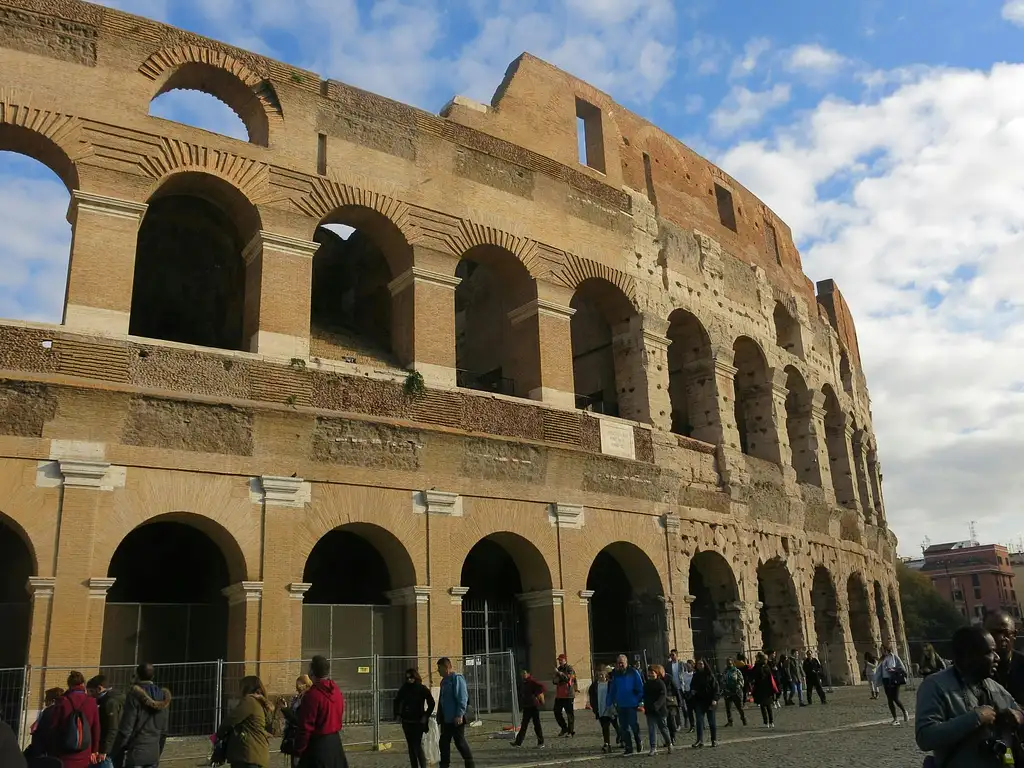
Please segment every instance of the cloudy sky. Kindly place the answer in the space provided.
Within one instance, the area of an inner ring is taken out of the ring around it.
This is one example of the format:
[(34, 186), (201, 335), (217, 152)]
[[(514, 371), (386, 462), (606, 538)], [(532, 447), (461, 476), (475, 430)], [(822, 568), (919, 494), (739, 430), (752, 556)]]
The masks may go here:
[[(905, 554), (916, 554), (925, 535), (935, 542), (967, 538), (972, 519), (982, 540), (1020, 544), (1024, 525), (1018, 513), (1024, 480), (1014, 461), (1024, 453), (1024, 266), (1024, 156), (1024, 0), (686, 0), (108, 0), (108, 4), (190, 29), (434, 111), (456, 92), (488, 102), (509, 61), (526, 49), (593, 83), (714, 160), (752, 189), (792, 226), (811, 279), (835, 278), (853, 308), (873, 402), (889, 519)], [(64, 219), (68, 193), (46, 169), (8, 152), (0, 157), (0, 316), (59, 322), (70, 234)], [(176, 92), (154, 101), (153, 113), (244, 138), (244, 130), (232, 113), (208, 96)]]

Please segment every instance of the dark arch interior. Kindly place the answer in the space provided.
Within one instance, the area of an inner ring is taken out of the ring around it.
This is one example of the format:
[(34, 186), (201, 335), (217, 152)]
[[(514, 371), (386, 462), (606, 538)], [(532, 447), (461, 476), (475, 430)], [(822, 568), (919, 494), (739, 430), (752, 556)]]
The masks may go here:
[(376, 547), (363, 537), (350, 531), (336, 529), (325, 534), (314, 547), (307, 560), (303, 574), (303, 581), (312, 585), (303, 598), (306, 604), (334, 605), (387, 605), (390, 601), (386, 594), (392, 587), (388, 564)]
[(191, 525), (175, 521), (158, 521), (140, 526), (127, 535), (113, 555), (107, 573), (116, 583), (108, 590), (101, 661), (105, 665), (136, 663), (144, 658), (157, 664), (224, 659), (227, 643), (227, 605), (222, 590), (230, 585), (229, 567), (221, 549), (204, 533)]
[(12, 526), (0, 521), (0, 560), (4, 565), (0, 581), (0, 621), (5, 630), (0, 634), (0, 667), (5, 668), (23, 666), (26, 662), (26, 658), (30, 621), (30, 596), (28, 590), (28, 578), (34, 575), (34, 564), (32, 555), (21, 534)]
[(617, 367), (623, 363), (616, 358), (613, 346), (613, 335), (635, 312), (626, 296), (613, 284), (598, 278), (589, 278), (580, 284), (569, 303), (574, 312), (570, 320), (570, 328), (577, 407), (614, 416), (619, 416), (619, 392), (617, 384)]
[(876, 652), (871, 630), (871, 615), (866, 584), (855, 575), (850, 577), (847, 583), (850, 626), (851, 632), (858, 657), (862, 657), (865, 651)]
[(489, 537), (476, 544), (467, 556), (462, 568), (461, 585), (469, 589), (462, 601), (463, 635), (463, 653), (469, 654), (512, 650), (521, 664), (527, 659), (527, 640), (526, 613), (522, 611), (518, 597), (523, 591), (522, 577), (513, 557), (503, 545)]
[(245, 266), (242, 258), (243, 238), (232, 218), (224, 209), (210, 200), (194, 194), (171, 194), (152, 201), (143, 219), (138, 235), (129, 332), (134, 335), (204, 346), (241, 350), (246, 348), (243, 332), (243, 318), (245, 307)]
[(672, 410), (672, 431), (686, 436), (692, 436), (702, 403), (699, 400), (699, 389), (694, 381), (700, 372), (693, 370), (694, 363), (711, 358), (710, 340), (699, 320), (686, 310), (676, 310), (669, 316), (670, 324), (667, 335), (670, 340), (668, 351), (669, 391)]
[(611, 664), (619, 653), (625, 653), (631, 657), (645, 652), (652, 661), (661, 658), (667, 650), (664, 603), (659, 598), (663, 592), (653, 564), (642, 562), (646, 555), (628, 545), (614, 544), (598, 552), (588, 574), (587, 589), (594, 591), (590, 601), (591, 640), (595, 663)]
[(781, 560), (773, 558), (758, 567), (758, 599), (762, 606), (760, 610), (760, 626), (763, 649), (767, 651), (789, 652), (794, 646), (802, 644), (800, 628), (801, 621), (800, 610), (792, 578)]

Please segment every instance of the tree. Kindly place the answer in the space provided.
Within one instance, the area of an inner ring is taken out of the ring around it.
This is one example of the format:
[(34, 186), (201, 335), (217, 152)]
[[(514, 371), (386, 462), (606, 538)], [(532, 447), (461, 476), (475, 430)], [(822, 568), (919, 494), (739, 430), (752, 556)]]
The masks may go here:
[(924, 573), (910, 568), (900, 561), (896, 565), (904, 621), (905, 635), (910, 641), (947, 641), (955, 630), (967, 624), (967, 620), (953, 605), (936, 590), (929, 577)]

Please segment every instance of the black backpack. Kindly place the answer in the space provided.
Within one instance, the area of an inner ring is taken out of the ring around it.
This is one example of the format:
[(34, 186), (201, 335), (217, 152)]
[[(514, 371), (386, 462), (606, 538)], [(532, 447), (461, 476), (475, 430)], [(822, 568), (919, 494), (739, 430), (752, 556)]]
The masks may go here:
[[(61, 750), (64, 754), (73, 754), (83, 752), (91, 747), (91, 732), (90, 727), (81, 710), (71, 703), (71, 712), (63, 727), (60, 744)], [(67, 700), (73, 702), (72, 698), (68, 695)]]

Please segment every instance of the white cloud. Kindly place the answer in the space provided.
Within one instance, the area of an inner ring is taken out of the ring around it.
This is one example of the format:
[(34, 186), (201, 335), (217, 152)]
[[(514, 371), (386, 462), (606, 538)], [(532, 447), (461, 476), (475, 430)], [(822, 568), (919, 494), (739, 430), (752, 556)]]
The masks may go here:
[(901, 552), (912, 553), (926, 534), (934, 541), (967, 538), (966, 520), (977, 519), (981, 538), (1006, 542), (1024, 532), (1018, 512), (1024, 481), (1017, 458), (1024, 453), (1024, 306), (1024, 271), (1019, 268), (1024, 247), (1024, 218), (1019, 205), (1024, 186), (1024, 65), (998, 65), (989, 72), (938, 69), (917, 71), (912, 81), (903, 73), (885, 95), (860, 104), (826, 99), (804, 119), (779, 131), (768, 141), (741, 143), (719, 158), (724, 167), (772, 206), (802, 240), (805, 270), (815, 279), (834, 277), (853, 309), (872, 400), (890, 524), (901, 538)]
[(721, 104), (710, 116), (711, 126), (716, 133), (731, 134), (741, 129), (755, 125), (770, 111), (786, 103), (790, 98), (790, 86), (786, 84), (777, 84), (770, 89), (763, 91), (752, 91), (744, 87), (733, 87)]
[(799, 45), (790, 50), (786, 59), (785, 66), (790, 72), (821, 75), (834, 73), (840, 69), (847, 63), (847, 59), (836, 51), (824, 47), (816, 43)]
[(729, 75), (730, 79), (740, 79), (748, 76), (753, 73), (763, 55), (771, 49), (771, 42), (766, 38), (760, 37), (749, 40), (746, 44), (742, 55), (733, 62)]
[(1005, 0), (1001, 12), (1002, 18), (1018, 26), (1024, 26), (1024, 0)]

